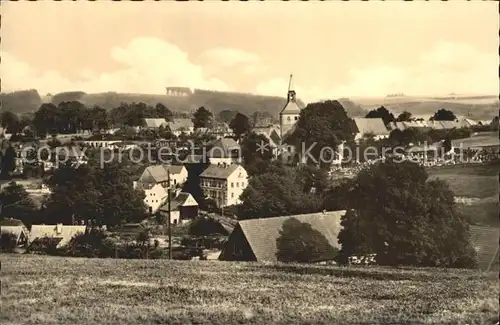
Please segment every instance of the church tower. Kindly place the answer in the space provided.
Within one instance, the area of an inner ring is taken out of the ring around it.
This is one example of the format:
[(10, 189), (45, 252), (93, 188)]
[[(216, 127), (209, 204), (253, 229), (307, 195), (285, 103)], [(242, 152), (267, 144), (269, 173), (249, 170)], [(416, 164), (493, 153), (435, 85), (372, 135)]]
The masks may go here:
[(296, 93), (292, 84), (292, 75), (290, 75), (289, 86), (288, 88), (287, 101), (285, 106), (280, 113), (280, 134), (282, 142), (285, 137), (293, 131), (295, 125), (298, 121), (301, 109), (298, 105), (296, 101)]

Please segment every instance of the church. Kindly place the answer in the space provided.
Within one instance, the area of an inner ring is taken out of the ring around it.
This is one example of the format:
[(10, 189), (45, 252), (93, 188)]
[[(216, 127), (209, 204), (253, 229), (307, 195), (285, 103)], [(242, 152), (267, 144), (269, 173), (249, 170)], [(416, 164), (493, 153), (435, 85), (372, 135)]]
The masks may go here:
[[(298, 163), (300, 161), (304, 162), (304, 158), (297, 152), (297, 148), (291, 143), (287, 141), (290, 135), (294, 133), (302, 109), (301, 105), (297, 101), (296, 92), (294, 89), (292, 82), (292, 75), (290, 75), (286, 104), (279, 114), (280, 120), (280, 153), (284, 159), (290, 162)], [(336, 158), (331, 162), (335, 165), (339, 165), (342, 163), (345, 140), (336, 149)]]
[(287, 97), (287, 101), (284, 107), (280, 113), (280, 136), (283, 143), (287, 136), (288, 136), (294, 132), (296, 123), (298, 122), (301, 110), (302, 109), (297, 102), (295, 89), (293, 89), (292, 80), (292, 75), (290, 75), (289, 85)]

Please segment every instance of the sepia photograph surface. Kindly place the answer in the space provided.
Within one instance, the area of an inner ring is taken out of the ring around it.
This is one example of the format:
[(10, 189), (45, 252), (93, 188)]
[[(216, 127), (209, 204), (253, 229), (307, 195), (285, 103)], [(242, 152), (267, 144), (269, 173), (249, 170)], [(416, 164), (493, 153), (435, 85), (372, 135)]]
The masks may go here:
[(499, 324), (499, 175), (500, 169), (498, 4), (493, 1), (406, 2), (400, 1), (168, 1), (114, 2), (104, 1), (3, 1), (0, 5), (0, 238), (1, 324), (330, 324)]

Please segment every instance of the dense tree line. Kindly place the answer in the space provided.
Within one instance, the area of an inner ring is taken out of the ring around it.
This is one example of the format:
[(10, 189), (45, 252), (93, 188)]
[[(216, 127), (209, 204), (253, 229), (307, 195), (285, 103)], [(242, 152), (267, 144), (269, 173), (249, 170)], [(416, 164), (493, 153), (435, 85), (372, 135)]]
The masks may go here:
[(250, 180), (248, 185), (241, 197), (242, 203), (238, 208), (238, 217), (241, 219), (248, 219), (289, 215), (321, 211), (324, 207), (324, 200), (323, 191), (326, 187), (327, 178), (325, 177), (324, 170), (310, 166), (306, 166), (296, 167), (286, 166), (279, 162), (271, 162), (273, 163), (262, 164), (258, 174), (254, 174)]
[(375, 254), (377, 264), (394, 266), (399, 265), (449, 267), (475, 267), (475, 253), (470, 241), (467, 221), (457, 212), (454, 196), (447, 183), (440, 180), (429, 180), (428, 175), (424, 168), (416, 164), (408, 162), (399, 163), (387, 161), (360, 172), (357, 177), (343, 188), (347, 190), (345, 205), (348, 212), (342, 219), (343, 228), (338, 238), (342, 246), (338, 260), (346, 263), (349, 257)]
[(14, 113), (7, 111), (3, 111), (0, 115), (0, 124), (10, 133), (17, 134), (15, 133), (26, 132), (26, 127), (31, 127), (38, 137), (44, 137), (51, 134), (68, 134), (77, 133), (81, 131), (95, 131), (108, 129), (112, 126), (118, 127), (127, 126), (142, 126), (144, 118), (164, 118), (169, 121), (175, 115), (166, 107), (159, 102), (154, 108), (143, 103), (124, 103), (108, 111), (99, 106), (87, 107), (83, 104), (77, 101), (62, 101), (56, 105), (52, 103), (43, 103), (34, 114), (30, 115), (26, 114), (19, 117)]
[[(408, 162), (399, 163), (389, 160), (378, 163), (367, 169), (360, 172), (356, 178), (331, 185), (322, 182), (325, 177), (321, 173), (322, 169), (301, 170), (276, 164), (272, 164), (260, 174), (253, 177), (242, 195), (243, 203), (239, 206), (238, 215), (241, 219), (270, 217), (318, 212), (322, 210), (348, 210), (342, 221), (343, 229), (338, 237), (342, 247), (337, 258), (338, 263), (348, 263), (351, 257), (374, 255), (376, 264), (396, 266), (400, 265), (472, 268), (476, 265), (475, 252), (471, 245), (467, 221), (457, 211), (453, 193), (445, 182), (438, 180), (429, 180), (427, 172), (419, 165)], [(297, 261), (314, 260), (313, 255), (333, 254), (331, 248), (299, 223), (295, 222), (283, 228), (279, 242), (281, 254), (278, 258), (283, 261)], [(308, 251), (307, 258), (303, 256), (294, 244), (297, 238), (302, 238), (305, 242), (299, 246)], [(293, 229), (293, 237), (290, 233), (289, 228)]]

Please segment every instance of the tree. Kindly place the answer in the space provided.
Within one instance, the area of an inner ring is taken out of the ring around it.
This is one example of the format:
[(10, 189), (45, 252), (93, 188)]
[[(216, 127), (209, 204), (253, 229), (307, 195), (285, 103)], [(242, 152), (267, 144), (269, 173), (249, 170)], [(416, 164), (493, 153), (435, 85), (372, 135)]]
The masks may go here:
[(248, 219), (310, 213), (321, 211), (323, 207), (323, 202), (322, 197), (314, 193), (304, 191), (305, 185), (305, 181), (300, 173), (297, 173), (296, 169), (282, 166), (271, 169), (263, 174), (252, 177), (241, 196), (242, 203), (238, 208), (237, 214), (239, 219)]
[(4, 145), (7, 147), (0, 148), (0, 160), (1, 164), (0, 179), (10, 179), (13, 171), (16, 169), (16, 151), (8, 141), (4, 141), (3, 147)]
[(44, 139), (47, 134), (58, 133), (58, 125), (61, 118), (60, 110), (54, 104), (48, 103), (43, 103), (35, 113), (33, 121), (33, 124), (38, 136)]
[(308, 223), (304, 223), (294, 218), (290, 218), (284, 222), (280, 231), (280, 235), (276, 241), (277, 251), (276, 256), (279, 262), (291, 262), (308, 263), (328, 260), (332, 260), (336, 257), (338, 250), (331, 246), (327, 239), (322, 233), (315, 229)]
[(219, 234), (220, 235), (228, 235), (227, 230), (222, 226), (220, 222), (213, 218), (206, 217), (202, 217), (195, 220), (190, 224), (189, 229), (189, 235), (201, 237), (206, 236), (215, 235)]
[(251, 116), (252, 127), (261, 126), (267, 126), (272, 123), (273, 123), (275, 119), (272, 114), (266, 111), (255, 111)]
[(238, 112), (232, 120), (231, 119), (230, 125), (229, 125), (235, 135), (236, 139), (240, 139), (241, 137), (249, 132), (251, 128), (249, 120), (247, 116), (243, 114), (239, 113)]
[(87, 114), (86, 113), (87, 109), (83, 104), (77, 101), (70, 101), (66, 102), (62, 102), (58, 105), (57, 109), (59, 114), (56, 123), (56, 128), (58, 133), (68, 134), (69, 133), (75, 133), (80, 130), (81, 130), (84, 124), (84, 120)]
[(377, 263), (383, 265), (404, 265), (438, 267), (475, 267), (475, 252), (471, 244), (466, 220), (457, 212), (453, 194), (446, 183), (440, 180), (428, 181), (428, 175), (424, 168), (415, 163), (386, 160), (360, 172), (349, 186), (347, 205), (349, 212), (342, 219), (342, 229), (339, 235), (339, 241), (342, 245), (339, 261), (346, 261), (349, 257), (375, 253)]
[(302, 148), (311, 149), (303, 154), (311, 154), (307, 158), (307, 162), (315, 164), (319, 163), (323, 166), (328, 166), (333, 161), (334, 155), (332, 151), (324, 149), (330, 148), (335, 151), (337, 147), (342, 141), (353, 142), (356, 127), (353, 120), (348, 117), (342, 105), (337, 101), (330, 101), (311, 103), (301, 111), (299, 119), (296, 125), (295, 132), (291, 135), (290, 142), (295, 144), (300, 152)]
[(143, 201), (145, 193), (133, 189), (130, 176), (124, 167), (116, 162), (105, 164), (102, 169), (91, 160), (87, 165), (77, 167), (72, 166), (69, 162), (58, 168), (48, 182), (52, 192), (47, 203), (47, 213), (57, 217), (58, 221), (67, 224), (77, 220), (95, 220), (97, 224), (112, 227), (128, 222), (139, 222), (147, 216)]
[(244, 138), (241, 144), (241, 152), (245, 168), (249, 175), (254, 175), (261, 172), (264, 166), (262, 165), (267, 165), (272, 160), (273, 156), (272, 149), (270, 145), (269, 139), (263, 135), (251, 132), (248, 136)]
[(212, 112), (211, 112), (202, 106), (193, 114), (193, 116), (192, 121), (195, 129), (202, 128), (202, 127), (211, 128), (212, 126), (213, 120), (213, 116)]
[(236, 116), (237, 112), (233, 110), (227, 109), (220, 111), (217, 118), (222, 122), (227, 123), (229, 124), (233, 119)]
[(384, 125), (386, 125), (394, 121), (394, 115), (388, 110), (383, 106), (382, 106), (376, 109), (374, 109), (367, 113), (366, 118), (382, 118)]
[(457, 119), (454, 113), (450, 110), (443, 109), (439, 109), (431, 118), (431, 120), (438, 121), (454, 121)]
[(173, 114), (166, 106), (161, 103), (157, 103), (155, 107), (157, 116), (160, 118), (165, 118), (167, 121), (172, 120), (173, 116)]
[(5, 218), (12, 217), (21, 220), (26, 225), (31, 225), (34, 221), (38, 209), (36, 205), (22, 185), (20, 185), (14, 182), (10, 182), (0, 193), (0, 217)]
[(412, 114), (410, 112), (404, 111), (397, 117), (396, 121), (399, 122), (407, 122), (411, 121), (412, 117)]
[(15, 134), (19, 132), (20, 130), (20, 121), (17, 115), (9, 111), (2, 111), (0, 114), (0, 126), (4, 128), (7, 134), (8, 133)]
[(107, 111), (103, 108), (99, 106), (95, 105), (97, 106), (93, 106), (91, 110), (88, 110), (89, 117), (86, 118), (85, 129), (90, 129), (105, 130), (109, 128), (109, 122), (108, 115)]
[(201, 188), (200, 183), (200, 174), (209, 166), (209, 162), (201, 162), (197, 163), (186, 164), (186, 168), (188, 172), (188, 176), (187, 180), (184, 184), (182, 190), (184, 192), (190, 193), (197, 202), (202, 205), (204, 201), (204, 194)]

